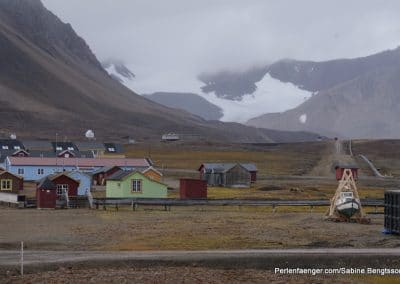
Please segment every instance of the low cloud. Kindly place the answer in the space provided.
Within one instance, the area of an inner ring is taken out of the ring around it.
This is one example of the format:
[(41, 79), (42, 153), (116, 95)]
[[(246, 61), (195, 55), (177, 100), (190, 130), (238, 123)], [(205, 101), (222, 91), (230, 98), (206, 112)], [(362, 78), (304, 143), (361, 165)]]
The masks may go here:
[(44, 4), (64, 21), (71, 23), (75, 29), (89, 44), (99, 59), (116, 58), (123, 60), (137, 76), (139, 92), (160, 91), (168, 85), (169, 89), (180, 90), (180, 80), (189, 80), (196, 77), (199, 73), (217, 71), (222, 69), (239, 70), (285, 58), (321, 60), (362, 56), (395, 47), (399, 44), (400, 32), (400, 1), (365, 0), (333, 0), (329, 1), (311, 0), (294, 1), (288, 0), (279, 1), (251, 0), (247, 1), (237, 0), (172, 0), (168, 1), (150, 0), (67, 0), (43, 0)]

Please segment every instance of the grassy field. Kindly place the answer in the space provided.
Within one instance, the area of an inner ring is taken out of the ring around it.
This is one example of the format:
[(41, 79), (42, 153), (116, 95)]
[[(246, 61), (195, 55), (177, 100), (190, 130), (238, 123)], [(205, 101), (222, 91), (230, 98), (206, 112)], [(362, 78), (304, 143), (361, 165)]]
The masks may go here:
[(317, 142), (286, 144), (282, 144), (273, 146), (257, 146), (233, 144), (221, 144), (197, 145), (181, 143), (164, 143), (148, 145), (144, 144), (131, 145), (127, 146), (126, 153), (128, 157), (141, 157), (145, 156), (150, 157), (158, 167), (163, 167), (169, 169), (186, 169), (197, 170), (200, 165), (205, 162), (252, 162), (256, 164), (261, 175), (300, 175), (308, 173), (319, 161), (327, 149), (331, 147), (330, 142)]

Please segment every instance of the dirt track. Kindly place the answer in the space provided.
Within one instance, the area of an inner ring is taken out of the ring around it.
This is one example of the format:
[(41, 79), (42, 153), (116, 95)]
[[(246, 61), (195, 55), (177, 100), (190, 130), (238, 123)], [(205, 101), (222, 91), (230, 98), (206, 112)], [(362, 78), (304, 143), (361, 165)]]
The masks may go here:
[(329, 275), (323, 273), (314, 275), (289, 275), (282, 273), (275, 273), (275, 268), (309, 268), (313, 269), (336, 268), (398, 268), (400, 263), (400, 249), (304, 249), (300, 250), (246, 250), (224, 251), (169, 251), (147, 252), (73, 252), (29, 251), (25, 252), (25, 261), (24, 272), (29, 274), (24, 277), (17, 276), (19, 272), (19, 251), (0, 251), (0, 282), (25, 283), (29, 278), (29, 283), (55, 282), (60, 283), (86, 283), (85, 281), (105, 283), (128, 283), (133, 281), (143, 283), (237, 283), (241, 282), (262, 283), (307, 283), (311, 282), (326, 283), (366, 283), (365, 274), (355, 276)]

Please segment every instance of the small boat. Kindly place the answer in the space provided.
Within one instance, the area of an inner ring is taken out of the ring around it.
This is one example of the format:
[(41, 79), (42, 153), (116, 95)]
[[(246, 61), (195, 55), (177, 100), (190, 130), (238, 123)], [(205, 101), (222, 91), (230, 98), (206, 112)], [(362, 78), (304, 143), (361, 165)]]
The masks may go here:
[(340, 197), (336, 202), (336, 209), (338, 213), (348, 218), (351, 218), (354, 214), (360, 210), (360, 200), (355, 198), (354, 197), (353, 192), (342, 192), (340, 193)]

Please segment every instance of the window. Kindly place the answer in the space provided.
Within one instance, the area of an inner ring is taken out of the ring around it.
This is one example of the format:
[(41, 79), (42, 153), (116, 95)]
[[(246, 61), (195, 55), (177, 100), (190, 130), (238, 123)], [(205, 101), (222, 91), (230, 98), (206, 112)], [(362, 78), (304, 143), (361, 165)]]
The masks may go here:
[(142, 180), (132, 180), (132, 192), (141, 192), (142, 190)]
[(68, 147), (69, 152), (70, 151), (74, 151), (74, 147)]
[(70, 154), (66, 153), (64, 155), (65, 158), (69, 158), (70, 156)]
[(59, 196), (63, 195), (68, 192), (69, 187), (68, 184), (57, 184), (57, 195)]
[(10, 148), (6, 145), (3, 145), (2, 148), (4, 150), (8, 150)]
[(56, 149), (56, 151), (61, 151), (64, 149), (60, 146), (57, 146)]
[(18, 168), (18, 175), (24, 175), (24, 169), (22, 168)]
[(114, 147), (109, 147), (108, 150), (110, 152), (115, 152), (116, 151)]
[(37, 171), (38, 175), (43, 175), (44, 173), (44, 169), (38, 169)]
[(20, 150), (22, 148), (19, 146), (14, 146), (15, 151), (16, 150)]
[(5, 190), (10, 191), (12, 190), (12, 180), (10, 179), (2, 179), (0, 183), (1, 190)]

